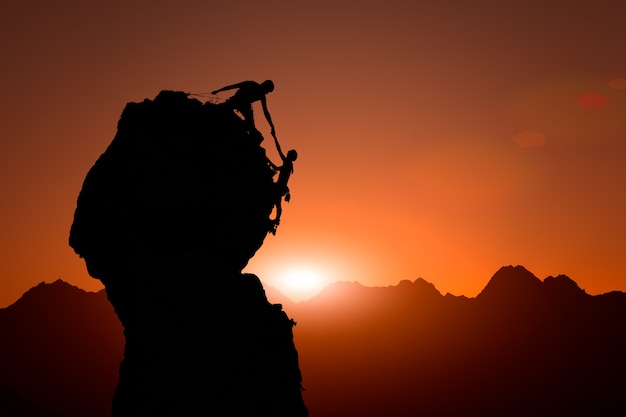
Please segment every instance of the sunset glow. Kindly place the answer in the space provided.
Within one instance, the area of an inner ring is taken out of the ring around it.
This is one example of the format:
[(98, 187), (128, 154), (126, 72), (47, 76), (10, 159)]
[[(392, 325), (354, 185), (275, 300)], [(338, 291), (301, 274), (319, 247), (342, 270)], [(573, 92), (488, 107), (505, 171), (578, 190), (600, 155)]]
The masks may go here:
[[(283, 205), (283, 218), (275, 236), (269, 235), (245, 270), (293, 298), (308, 298), (331, 281), (357, 281), (368, 286), (385, 286), (422, 277), (444, 292), (475, 297), (502, 265), (524, 265), (540, 277), (566, 273), (590, 294), (626, 289), (623, 255), (626, 250), (626, 163), (626, 64), (622, 53), (626, 32), (626, 3), (606, 0), (563, 5), (535, 0), (523, 2), (408, 2), (276, 1), (264, 2), (82, 2), (71, 0), (63, 2), (9, 2), (0, 14), (3, 54), (0, 154), (0, 249), (0, 307), (8, 306), (35, 284), (60, 278), (87, 290), (101, 290), (102, 284), (88, 275), (84, 262), (68, 246), (68, 232), (84, 177), (115, 136), (119, 117), (127, 103), (152, 99), (163, 89), (195, 93), (201, 101), (216, 99), (201, 93), (244, 80), (273, 80), (276, 88), (266, 99), (283, 150), (296, 149), (299, 156), (289, 183), (292, 201)], [(273, 162), (280, 161), (261, 108), (256, 106), (254, 116), (265, 139), (262, 145)]]

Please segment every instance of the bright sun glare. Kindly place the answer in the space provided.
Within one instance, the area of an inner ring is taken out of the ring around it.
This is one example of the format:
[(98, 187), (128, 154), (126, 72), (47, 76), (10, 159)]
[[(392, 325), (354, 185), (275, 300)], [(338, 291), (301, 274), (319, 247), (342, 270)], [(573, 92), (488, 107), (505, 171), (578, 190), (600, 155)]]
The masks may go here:
[(324, 280), (320, 272), (310, 268), (302, 267), (294, 267), (283, 272), (280, 277), (280, 289), (284, 291), (285, 295), (294, 301), (301, 301), (312, 297), (321, 291), (327, 283)]

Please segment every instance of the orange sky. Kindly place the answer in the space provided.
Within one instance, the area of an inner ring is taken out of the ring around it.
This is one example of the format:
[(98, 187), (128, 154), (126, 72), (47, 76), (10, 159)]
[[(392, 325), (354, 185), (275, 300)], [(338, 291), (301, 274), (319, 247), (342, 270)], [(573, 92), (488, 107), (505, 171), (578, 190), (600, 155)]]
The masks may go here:
[[(282, 280), (296, 269), (319, 277), (322, 281), (357, 280), (366, 285), (394, 285), (401, 280), (422, 277), (444, 292), (475, 296), (500, 266), (520, 263), (540, 277), (566, 273), (590, 294), (625, 289), (626, 217), (626, 58), (624, 54), (626, 3), (607, 0), (584, 2), (530, 0), (516, 4), (492, 0), (456, 2), (388, 0), (383, 2), (295, 1), (178, 1), (91, 2), (62, 0), (3, 3), (0, 9), (2, 72), (0, 79), (0, 307), (8, 305), (36, 283), (60, 278), (91, 291), (101, 288), (66, 243), (76, 199), (86, 173), (113, 138), (120, 113), (127, 102), (153, 98), (162, 88), (201, 93), (239, 81), (273, 79), (277, 88), (267, 99), (283, 149), (297, 148), (299, 156), (291, 182), (292, 195), (276, 236), (270, 235), (247, 269), (294, 298), (301, 296)], [(277, 154), (267, 142), (269, 156)]]

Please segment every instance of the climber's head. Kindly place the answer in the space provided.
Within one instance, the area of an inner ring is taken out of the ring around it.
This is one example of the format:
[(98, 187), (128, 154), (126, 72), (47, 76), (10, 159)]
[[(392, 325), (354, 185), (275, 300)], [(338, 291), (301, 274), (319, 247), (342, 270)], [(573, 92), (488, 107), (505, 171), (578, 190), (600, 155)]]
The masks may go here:
[(271, 92), (274, 91), (274, 84), (271, 80), (267, 80), (263, 82), (262, 81), (261, 85), (263, 89), (266, 94)]
[(293, 162), (294, 161), (297, 159), (298, 155), (296, 151), (297, 150), (292, 149), (287, 152), (286, 159)]

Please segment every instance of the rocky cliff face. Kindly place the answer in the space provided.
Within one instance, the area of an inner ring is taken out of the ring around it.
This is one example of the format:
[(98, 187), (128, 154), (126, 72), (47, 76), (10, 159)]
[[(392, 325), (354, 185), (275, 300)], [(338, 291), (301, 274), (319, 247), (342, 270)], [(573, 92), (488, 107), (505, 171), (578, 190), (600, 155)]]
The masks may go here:
[(231, 111), (220, 106), (197, 101), (180, 92), (163, 91), (153, 100), (128, 104), (121, 117), (115, 138), (87, 175), (80, 194), (70, 235), (70, 244), (85, 261), (90, 275), (104, 283), (108, 297), (123, 325), (126, 342), (119, 382), (113, 405), (113, 416), (193, 415), (264, 416), (306, 416), (301, 394), (301, 378), (292, 333), (292, 322), (278, 305), (269, 304), (258, 277), (240, 272), (261, 245), (270, 227), (269, 216), (273, 208), (274, 184), (264, 151), (256, 138), (249, 136), (244, 123)]

